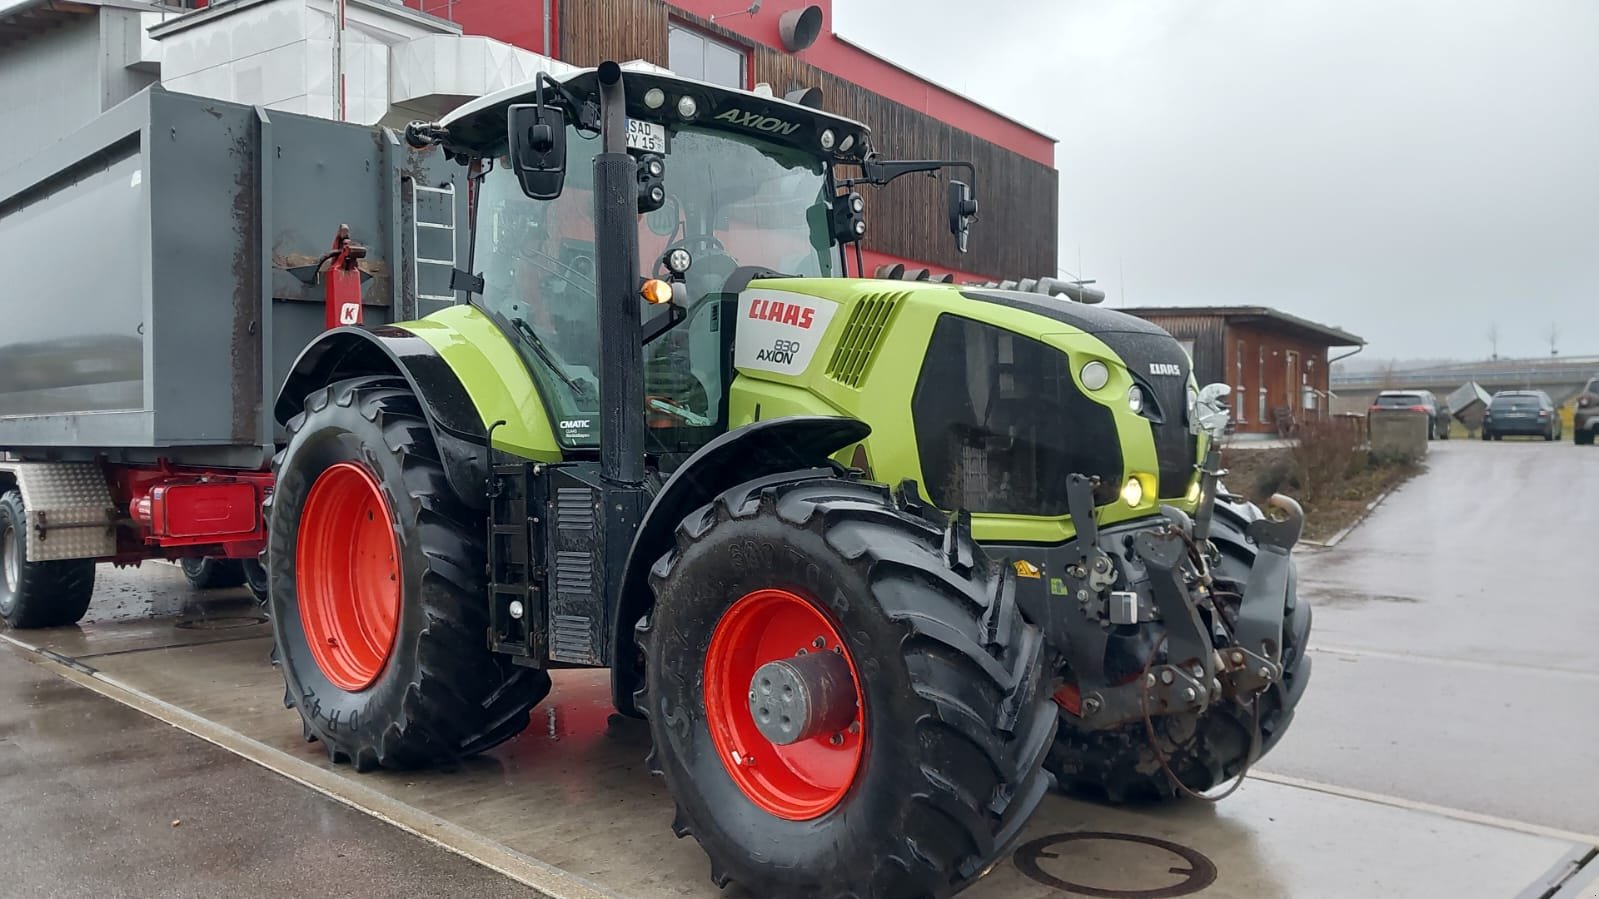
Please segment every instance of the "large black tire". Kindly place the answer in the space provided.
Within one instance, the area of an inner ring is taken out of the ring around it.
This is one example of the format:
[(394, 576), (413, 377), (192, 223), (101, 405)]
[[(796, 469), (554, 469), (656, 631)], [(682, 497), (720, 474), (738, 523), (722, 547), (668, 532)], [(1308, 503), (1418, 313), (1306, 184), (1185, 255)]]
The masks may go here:
[(85, 559), (38, 562), (27, 562), (28, 531), (21, 493), (13, 488), (0, 496), (0, 616), (11, 628), (24, 629), (55, 627), (75, 624), (84, 616), (92, 598), (96, 570), (94, 561)]
[[(1174, 775), (1191, 791), (1206, 791), (1226, 782), (1273, 748), (1287, 730), (1309, 679), (1311, 663), (1306, 650), (1313, 613), (1309, 601), (1297, 596), (1297, 575), (1291, 568), (1285, 608), (1282, 661), (1284, 677), (1255, 701), (1262, 703), (1259, 718), (1261, 735), (1258, 756), (1250, 757), (1255, 717), (1252, 707), (1226, 700), (1201, 715), (1160, 716), (1153, 719), (1156, 737)], [(1064, 719), (1047, 763), (1063, 790), (1116, 802), (1164, 801), (1181, 795), (1161, 768), (1142, 721), (1103, 731), (1076, 730)], [(1231, 518), (1218, 514), (1213, 521), (1212, 538), (1222, 557), (1214, 568), (1219, 586), (1241, 594), (1256, 553), (1240, 528)]]
[(267, 603), (269, 596), (269, 580), (267, 570), (261, 562), (255, 559), (245, 559), (240, 562), (244, 584), (258, 604), (263, 606)]
[(185, 558), (180, 561), (180, 566), (188, 582), (194, 589), (203, 590), (238, 587), (245, 583), (245, 575), (241, 565), (237, 560), (208, 558)]
[(1594, 442), (1595, 432), (1590, 430), (1586, 431), (1578, 429), (1574, 429), (1574, 443), (1577, 445), (1592, 445)]
[[(637, 706), (648, 718), (654, 743), (649, 767), (664, 777), (678, 807), (673, 831), (696, 838), (709, 857), (714, 883), (739, 882), (754, 896), (876, 899), (949, 895), (1005, 853), (1050, 786), (1042, 765), (1056, 727), (1041, 633), (1016, 610), (1011, 571), (993, 564), (964, 531), (907, 512), (886, 489), (813, 472), (774, 476), (739, 486), (686, 518), (677, 531), (677, 547), (658, 562), (651, 575), (658, 603), (637, 628), (647, 664)], [(737, 599), (767, 588), (800, 594), (832, 620), (863, 672), (864, 738), (860, 767), (839, 803), (811, 820), (786, 820), (751, 800), (730, 776), (708, 730), (705, 689), (706, 656), (718, 622)]]
[[(267, 605), (274, 630), (274, 660), (280, 665), (286, 682), (285, 705), (300, 710), (307, 739), (320, 739), (334, 762), (352, 762), (358, 770), (417, 767), (454, 760), (490, 748), (526, 729), (530, 710), (549, 693), (551, 679), (543, 671), (516, 666), (490, 653), (485, 644), (488, 619), (485, 579), (485, 521), (452, 492), (420, 405), (402, 380), (358, 377), (317, 390), (306, 399), (303, 412), (288, 422), (289, 443), (273, 462), (277, 485), (268, 503), (270, 587)], [(340, 462), (355, 463), (369, 472), (380, 485), (397, 534), (401, 602), (398, 629), (386, 663), (370, 686), (352, 693), (335, 685), (312, 657), (298, 607), (296, 556), (302, 514), (308, 494), (318, 476)]]

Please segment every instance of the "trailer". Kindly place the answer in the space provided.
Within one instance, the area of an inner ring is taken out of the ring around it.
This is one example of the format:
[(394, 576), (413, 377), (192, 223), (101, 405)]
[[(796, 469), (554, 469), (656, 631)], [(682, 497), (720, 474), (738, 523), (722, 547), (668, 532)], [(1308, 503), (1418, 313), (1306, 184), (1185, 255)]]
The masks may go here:
[(0, 494), (21, 501), (0, 505), (1, 552), (17, 564), (5, 614), (14, 624), (65, 624), (80, 618), (92, 587), (95, 561), (136, 564), (148, 559), (254, 559), (265, 547), (262, 502), (271, 487), (269, 463), (284, 434), (271, 409), (279, 388), (301, 351), (324, 329), (411, 319), (455, 301), (448, 285), (464, 236), (455, 230), (466, 209), (461, 167), (406, 146), (394, 133), (175, 93), (153, 86), (0, 176), (0, 269), (15, 275), (0, 340)]

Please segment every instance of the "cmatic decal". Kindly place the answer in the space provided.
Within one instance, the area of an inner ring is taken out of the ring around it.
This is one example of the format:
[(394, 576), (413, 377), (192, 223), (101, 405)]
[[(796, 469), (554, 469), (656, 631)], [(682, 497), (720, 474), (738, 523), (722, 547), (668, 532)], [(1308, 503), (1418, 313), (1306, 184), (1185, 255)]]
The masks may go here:
[(768, 133), (780, 133), (784, 135), (791, 135), (801, 127), (798, 123), (787, 122), (778, 118), (736, 109), (730, 109), (714, 117), (718, 121), (727, 122), (742, 127)]
[(741, 369), (764, 371), (788, 375), (800, 375), (806, 370), (837, 308), (837, 303), (814, 297), (780, 291), (750, 290), (741, 295), (735, 344), (735, 366)]

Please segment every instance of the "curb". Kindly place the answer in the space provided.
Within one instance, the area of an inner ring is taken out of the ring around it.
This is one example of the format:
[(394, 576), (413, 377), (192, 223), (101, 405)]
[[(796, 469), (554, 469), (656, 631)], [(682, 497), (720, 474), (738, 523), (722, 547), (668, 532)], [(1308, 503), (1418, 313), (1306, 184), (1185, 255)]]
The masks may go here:
[(1355, 520), (1324, 541), (1316, 541), (1305, 539), (1299, 540), (1300, 544), (1321, 549), (1330, 549), (1336, 547), (1349, 534), (1369, 517), (1372, 512), (1401, 485), (1396, 485), (1385, 490), (1370, 502), (1360, 513)]

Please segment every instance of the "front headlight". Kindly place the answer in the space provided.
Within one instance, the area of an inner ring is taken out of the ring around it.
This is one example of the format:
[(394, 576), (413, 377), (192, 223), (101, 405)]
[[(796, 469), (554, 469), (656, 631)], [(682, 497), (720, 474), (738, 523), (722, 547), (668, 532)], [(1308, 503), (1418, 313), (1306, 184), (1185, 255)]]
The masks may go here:
[(1143, 505), (1147, 498), (1153, 498), (1155, 479), (1153, 475), (1136, 472), (1129, 475), (1121, 490), (1120, 497), (1123, 502), (1131, 507), (1138, 507)]
[(1135, 414), (1143, 414), (1145, 406), (1145, 398), (1143, 390), (1139, 385), (1135, 383), (1130, 387), (1127, 398), (1129, 407)]

